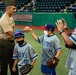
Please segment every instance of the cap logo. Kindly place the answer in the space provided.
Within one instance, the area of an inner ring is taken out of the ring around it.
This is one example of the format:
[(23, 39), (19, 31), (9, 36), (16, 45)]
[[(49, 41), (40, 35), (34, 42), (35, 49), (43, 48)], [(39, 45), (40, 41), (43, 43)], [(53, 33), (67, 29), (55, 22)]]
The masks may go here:
[(16, 32), (17, 35), (19, 32)]

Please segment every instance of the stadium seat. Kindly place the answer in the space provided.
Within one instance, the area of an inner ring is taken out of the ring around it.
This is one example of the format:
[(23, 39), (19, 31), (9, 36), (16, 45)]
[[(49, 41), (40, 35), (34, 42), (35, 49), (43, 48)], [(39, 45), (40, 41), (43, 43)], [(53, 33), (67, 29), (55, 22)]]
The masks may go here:
[[(74, 4), (75, 2), (75, 0), (36, 0), (35, 6), (36, 8), (36, 12), (60, 12), (60, 10), (65, 8), (66, 6), (69, 7), (71, 5), (69, 4)], [(26, 5), (30, 2), (32, 1), (30, 0), (16, 0), (17, 9), (19, 9), (17, 10), (22, 9), (20, 8)], [(4, 11), (5, 9), (5, 3), (1, 3), (3, 4), (0, 4), (0, 9)], [(31, 4), (29, 8), (28, 6), (29, 11), (32, 12), (32, 8)], [(67, 9), (68, 13), (69, 11), (72, 12), (72, 10), (68, 9)], [(24, 8), (23, 12), (25, 10)], [(22, 11), (21, 10), (21, 12), (22, 12)]]

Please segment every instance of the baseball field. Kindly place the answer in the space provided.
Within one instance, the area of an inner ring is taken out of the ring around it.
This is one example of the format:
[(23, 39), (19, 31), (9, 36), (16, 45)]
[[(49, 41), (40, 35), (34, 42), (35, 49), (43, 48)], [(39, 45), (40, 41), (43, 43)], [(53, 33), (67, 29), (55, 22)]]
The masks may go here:
[[(42, 50), (42, 45), (36, 42), (33, 38), (30, 33), (25, 33), (25, 40), (29, 43), (31, 44), (38, 54), (38, 57), (33, 69), (30, 74), (31, 75), (42, 75), (40, 69), (40, 61)], [(57, 75), (68, 75), (68, 69), (66, 68), (65, 67), (66, 62), (68, 53), (68, 49), (66, 48), (65, 47), (64, 43), (61, 37), (57, 31), (57, 30), (56, 28), (55, 33), (58, 37), (60, 39), (60, 43), (62, 47), (62, 52), (60, 56), (60, 61), (56, 69)], [(38, 36), (39, 36), (43, 34), (43, 32), (40, 27), (35, 26), (33, 27), (31, 26), (32, 29), (34, 29), (34, 31), (37, 35)], [(15, 30), (20, 29), (22, 29), (24, 26), (17, 25)], [(10, 72), (8, 68), (8, 75), (10, 75)]]

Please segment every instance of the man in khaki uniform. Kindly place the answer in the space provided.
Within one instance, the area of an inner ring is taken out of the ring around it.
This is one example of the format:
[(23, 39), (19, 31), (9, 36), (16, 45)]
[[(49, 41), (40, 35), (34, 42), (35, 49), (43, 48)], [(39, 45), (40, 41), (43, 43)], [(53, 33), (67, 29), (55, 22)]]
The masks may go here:
[[(16, 13), (16, 9), (15, 0), (5, 0), (6, 7), (6, 11), (5, 12), (0, 19), (0, 68), (1, 66), (0, 71), (0, 75), (7, 75), (8, 65), (8, 63), (10, 68), (11, 74), (12, 75), (18, 75), (18, 70), (15, 71), (17, 72), (13, 72), (12, 69), (14, 60), (12, 59), (14, 46), (15, 45), (13, 35), (14, 37), (14, 28), (15, 24), (13, 19), (12, 16), (14, 13), (15, 11)], [(27, 32), (27, 27), (24, 27), (23, 31), (26, 32)]]
[(18, 71), (14, 72), (12, 70), (13, 62), (14, 60), (12, 58), (14, 45), (15, 45), (13, 37), (14, 33), (13, 35), (14, 31), (14, 28), (15, 24), (13, 19), (12, 16), (14, 12), (16, 12), (15, 0), (7, 0), (5, 1), (6, 7), (6, 11), (2, 16), (0, 20), (0, 54), (1, 68), (1, 75), (7, 75), (8, 65), (9, 64), (11, 75), (18, 75)]
[[(18, 70), (15, 71), (17, 72), (13, 72), (12, 69), (14, 61), (12, 58), (13, 56), (13, 51), (15, 43), (14, 40), (13, 35), (14, 37), (14, 28), (15, 24), (13, 19), (12, 16), (14, 13), (15, 11), (16, 13), (16, 9), (15, 0), (5, 0), (6, 7), (6, 11), (5, 12), (0, 19), (0, 75), (7, 75), (8, 65), (8, 63), (10, 68), (11, 74), (12, 75), (18, 75)], [(28, 32), (27, 29), (28, 28), (30, 27), (23, 27), (25, 28), (21, 31)]]
[(4, 39), (4, 40), (8, 39), (13, 40), (13, 37), (7, 32), (15, 30), (14, 29), (15, 24), (13, 18), (8, 16), (8, 14), (6, 13), (4, 14), (3, 15), (0, 20), (0, 39)]

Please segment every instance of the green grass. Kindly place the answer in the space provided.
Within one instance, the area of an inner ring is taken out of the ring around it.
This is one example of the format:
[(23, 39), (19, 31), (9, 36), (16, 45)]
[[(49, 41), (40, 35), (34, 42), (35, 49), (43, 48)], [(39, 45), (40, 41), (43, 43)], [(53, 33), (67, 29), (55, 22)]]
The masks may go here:
[[(25, 33), (25, 40), (29, 43), (31, 44), (38, 54), (38, 58), (35, 64), (34, 68), (31, 72), (30, 75), (42, 75), (41, 71), (40, 70), (40, 61), (42, 49), (42, 45), (36, 42), (32, 37), (30, 33)], [(60, 61), (58, 65), (56, 70), (57, 74), (58, 75), (68, 75), (68, 69), (65, 68), (66, 61), (68, 53), (68, 51), (66, 47), (65, 49), (64, 43), (60, 35), (58, 34), (60, 33), (55, 33), (58, 37), (60, 39), (61, 43), (60, 43), (62, 47), (62, 52), (60, 56)], [(39, 36), (43, 34), (43, 31), (35, 31), (37, 30), (33, 31), (38, 35), (36, 36)], [(8, 69), (8, 75), (10, 75), (10, 71)]]

